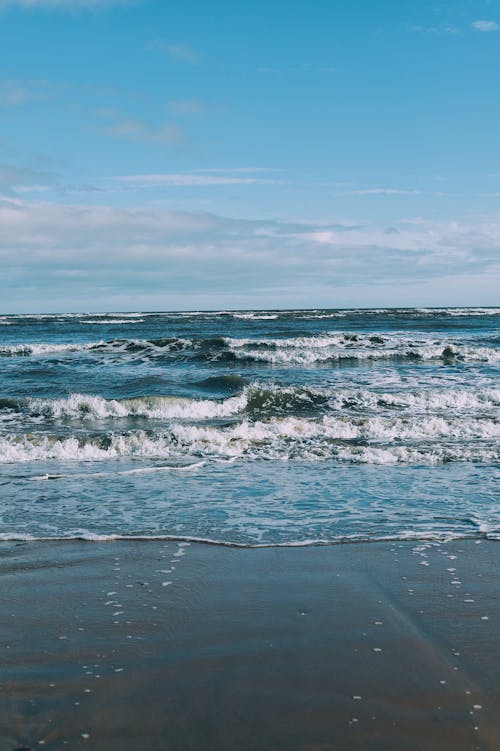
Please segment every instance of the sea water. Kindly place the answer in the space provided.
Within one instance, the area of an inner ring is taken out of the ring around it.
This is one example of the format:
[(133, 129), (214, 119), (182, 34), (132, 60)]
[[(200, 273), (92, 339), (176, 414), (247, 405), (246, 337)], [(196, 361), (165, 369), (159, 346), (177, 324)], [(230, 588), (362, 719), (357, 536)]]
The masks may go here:
[(157, 537), (210, 540), (224, 544), (259, 545), (323, 544), (361, 540), (403, 539), (500, 538), (500, 309), (410, 309), (78, 314), (0, 316), (0, 539)]

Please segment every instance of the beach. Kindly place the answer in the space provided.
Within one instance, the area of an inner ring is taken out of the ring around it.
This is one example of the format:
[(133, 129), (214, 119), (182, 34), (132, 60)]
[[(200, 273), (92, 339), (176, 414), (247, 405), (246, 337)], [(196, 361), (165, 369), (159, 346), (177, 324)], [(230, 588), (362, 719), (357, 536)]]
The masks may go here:
[(0, 729), (0, 751), (22, 748), (152, 751), (156, 749), (244, 749), (412, 751), (466, 751), (496, 749), (500, 746), (500, 708), (498, 619), (500, 614), (498, 544), (487, 540), (401, 541), (304, 547), (241, 548), (159, 540), (119, 542), (3, 542), (0, 548), (2, 661)]

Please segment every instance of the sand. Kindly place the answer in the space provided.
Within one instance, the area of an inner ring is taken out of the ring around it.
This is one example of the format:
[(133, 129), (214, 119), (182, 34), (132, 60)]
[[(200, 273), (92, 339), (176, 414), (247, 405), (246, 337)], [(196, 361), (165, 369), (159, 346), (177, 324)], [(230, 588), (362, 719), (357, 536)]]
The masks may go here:
[(0, 751), (22, 748), (139, 751), (357, 751), (468, 751), (500, 748), (500, 638), (500, 572), (498, 543), (470, 540), (451, 543), (376, 543), (313, 548), (238, 549), (157, 541), (1, 543), (0, 548), (0, 612), (1, 640)]

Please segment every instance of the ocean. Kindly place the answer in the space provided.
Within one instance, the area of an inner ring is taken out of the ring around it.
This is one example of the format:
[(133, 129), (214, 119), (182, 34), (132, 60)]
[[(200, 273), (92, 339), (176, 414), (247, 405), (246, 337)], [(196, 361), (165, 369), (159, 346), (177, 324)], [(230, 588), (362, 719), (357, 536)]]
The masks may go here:
[(0, 315), (0, 540), (154, 538), (210, 541), (224, 545), (260, 546), (330, 544), (360, 541), (481, 538), (500, 539), (500, 309), (433, 309), (318, 310), (14, 315)]

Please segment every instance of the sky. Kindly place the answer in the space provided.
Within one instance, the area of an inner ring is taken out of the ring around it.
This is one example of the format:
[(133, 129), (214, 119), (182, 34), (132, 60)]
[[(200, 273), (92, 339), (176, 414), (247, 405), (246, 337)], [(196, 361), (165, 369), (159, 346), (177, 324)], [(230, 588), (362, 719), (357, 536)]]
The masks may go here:
[(251, 0), (0, 0), (0, 309), (3, 313), (68, 311), (500, 305), (500, 0)]

